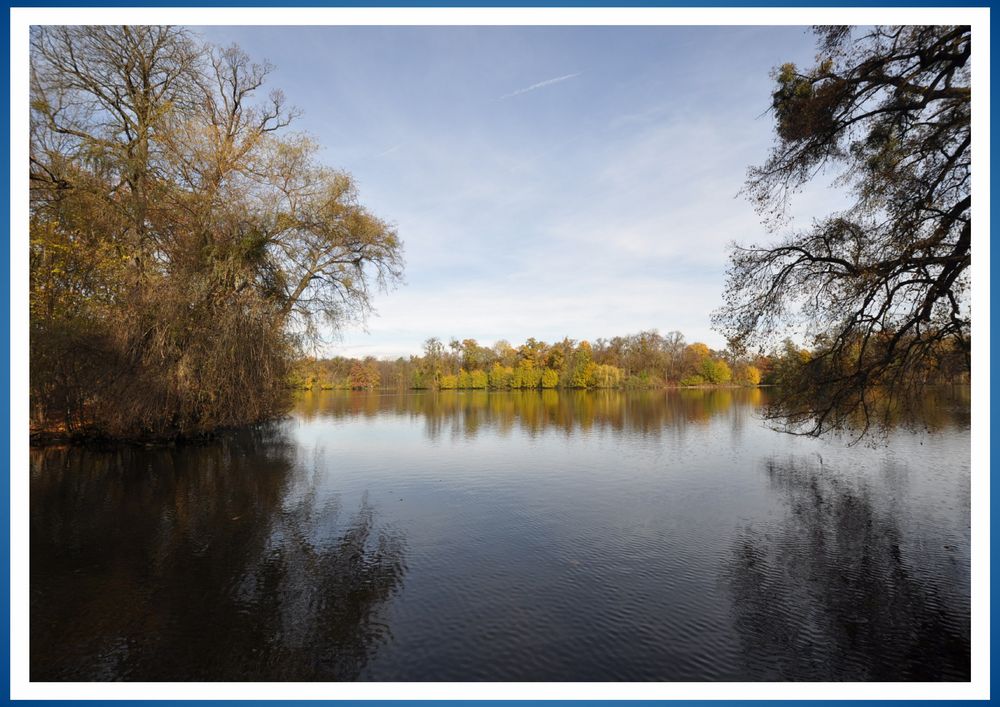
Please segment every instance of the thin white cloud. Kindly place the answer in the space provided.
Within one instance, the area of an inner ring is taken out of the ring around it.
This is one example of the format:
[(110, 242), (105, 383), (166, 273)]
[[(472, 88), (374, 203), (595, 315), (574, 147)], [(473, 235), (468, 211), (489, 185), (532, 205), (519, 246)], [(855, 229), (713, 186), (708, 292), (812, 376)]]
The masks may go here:
[(545, 87), (571, 79), (580, 76), (582, 72), (578, 72), (542, 81), (521, 89), (516, 90), (497, 99), (498, 100), (503, 100), (520, 95)]
[(375, 157), (377, 158), (389, 155), (397, 151), (402, 147), (402, 143), (392, 146), (378, 153)]

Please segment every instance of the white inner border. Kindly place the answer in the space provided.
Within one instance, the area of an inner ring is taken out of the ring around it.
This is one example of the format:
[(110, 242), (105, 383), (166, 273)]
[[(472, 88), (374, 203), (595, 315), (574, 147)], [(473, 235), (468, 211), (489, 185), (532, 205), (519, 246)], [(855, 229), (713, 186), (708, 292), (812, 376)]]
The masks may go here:
[[(11, 396), (10, 407), (11, 575), (10, 699), (24, 699), (570, 699), (989, 699), (989, 544), (989, 306), (990, 9), (986, 8), (409, 8), (11, 8), (10, 13), (10, 184), (10, 288)], [(973, 360), (971, 501), (972, 679), (970, 683), (310, 683), (33, 683), (29, 682), (29, 641), (28, 308), (28, 144), (29, 26), (36, 24), (125, 24), (246, 25), (679, 25), (970, 24), (973, 29), (972, 60), (972, 127), (974, 151), (972, 261)]]

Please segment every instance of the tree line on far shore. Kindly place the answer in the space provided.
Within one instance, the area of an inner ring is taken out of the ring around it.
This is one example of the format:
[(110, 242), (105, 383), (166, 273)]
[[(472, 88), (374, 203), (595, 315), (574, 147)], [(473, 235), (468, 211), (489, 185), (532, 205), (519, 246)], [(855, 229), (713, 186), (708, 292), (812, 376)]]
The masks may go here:
[[(296, 363), (289, 378), (290, 386), (297, 389), (356, 390), (462, 390), (589, 389), (772, 385), (782, 389), (806, 385), (824, 348), (822, 341), (813, 349), (802, 347), (787, 339), (766, 353), (739, 356), (732, 349), (714, 350), (700, 342), (688, 344), (680, 332), (673, 331), (661, 336), (655, 329), (626, 336), (577, 341), (567, 338), (551, 344), (531, 338), (516, 348), (504, 339), (490, 346), (481, 345), (474, 339), (452, 339), (446, 346), (438, 337), (425, 340), (422, 355), (383, 361), (370, 356), (362, 359), (341, 357), (326, 358), (304, 357)], [(942, 341), (925, 364), (909, 373), (923, 385), (970, 383), (961, 348)], [(826, 378), (837, 376), (837, 371), (824, 370)]]
[(472, 339), (451, 339), (447, 345), (437, 338), (426, 339), (422, 355), (385, 360), (337, 357), (324, 359), (304, 358), (295, 366), (291, 379), (292, 387), (307, 389), (428, 389), (439, 390), (462, 389), (649, 388), (671, 386), (735, 385), (754, 386), (760, 384), (771, 369), (770, 357), (737, 357), (726, 351), (714, 351), (700, 341), (689, 345), (678, 331), (662, 335), (655, 331), (645, 331), (633, 335), (578, 341), (567, 338), (551, 344), (531, 338), (516, 347), (503, 339), (487, 347)]

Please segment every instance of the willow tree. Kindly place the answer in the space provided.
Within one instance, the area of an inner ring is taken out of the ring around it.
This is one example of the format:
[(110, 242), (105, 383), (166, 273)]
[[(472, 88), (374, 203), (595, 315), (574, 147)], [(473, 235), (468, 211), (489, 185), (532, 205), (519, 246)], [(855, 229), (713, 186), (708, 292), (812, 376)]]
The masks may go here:
[(308, 137), (286, 130), (296, 116), (279, 91), (263, 92), (271, 66), (253, 61), (237, 47), (213, 48), (179, 27), (36, 27), (31, 37), (31, 385), (34, 420), (38, 426), (114, 436), (171, 436), (195, 434), (266, 419), (283, 409), (287, 366), (302, 338), (368, 314), (374, 289), (395, 284), (402, 274), (401, 246), (394, 228), (361, 205), (351, 176), (318, 163), (316, 146)]
[(848, 208), (815, 220), (808, 230), (785, 233), (777, 243), (734, 247), (724, 306), (716, 315), (716, 324), (737, 348), (765, 347), (796, 330), (812, 351), (786, 380), (771, 413), (797, 432), (816, 435), (833, 428), (854, 427), (863, 434), (909, 404), (920, 385), (943, 377), (968, 376), (970, 349), (969, 269), (971, 249), (970, 27), (960, 26), (878, 27), (864, 31), (840, 26), (818, 28), (819, 54), (816, 65), (805, 70), (789, 63), (777, 69), (773, 105), (777, 140), (766, 163), (750, 169), (745, 190), (775, 235), (786, 231), (785, 213), (790, 196), (821, 172), (834, 173), (853, 198)]

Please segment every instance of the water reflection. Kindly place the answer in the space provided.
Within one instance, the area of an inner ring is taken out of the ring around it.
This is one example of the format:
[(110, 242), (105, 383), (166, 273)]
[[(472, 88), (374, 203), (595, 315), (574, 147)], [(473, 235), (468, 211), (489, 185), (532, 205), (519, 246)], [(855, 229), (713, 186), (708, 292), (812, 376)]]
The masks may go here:
[[(564, 432), (602, 430), (638, 432), (645, 435), (658, 435), (724, 419), (729, 421), (734, 432), (739, 432), (749, 422), (762, 423), (761, 409), (768, 403), (768, 391), (761, 388), (721, 388), (717, 389), (618, 390), (464, 391), (414, 391), (403, 393), (373, 393), (342, 391), (309, 391), (300, 393), (295, 413), (307, 422), (322, 418), (338, 419), (392, 416), (421, 420), (430, 439), (435, 440), (444, 436), (473, 438), (483, 430), (508, 435), (517, 429), (533, 437), (545, 431), (560, 430)], [(969, 388), (948, 386), (931, 391), (924, 402), (920, 422), (926, 431), (968, 426)], [(915, 419), (896, 417), (894, 424), (905, 427), (911, 426)]]
[(428, 437), (435, 440), (445, 433), (473, 438), (482, 428), (507, 434), (516, 429), (535, 435), (548, 429), (565, 431), (603, 429), (636, 431), (647, 434), (659, 434), (665, 429), (704, 424), (721, 415), (735, 415), (736, 424), (742, 424), (752, 410), (760, 406), (765, 394), (762, 389), (648, 390), (627, 392), (614, 390), (586, 391), (582, 390), (560, 391), (552, 390), (493, 392), (481, 390), (374, 394), (344, 391), (310, 391), (301, 393), (295, 412), (307, 421), (322, 418), (376, 417), (382, 414), (423, 419)]
[(37, 680), (598, 680), (963, 679), (969, 676), (969, 438), (967, 405), (928, 401), (942, 432), (899, 431), (880, 449), (777, 434), (760, 416), (766, 390), (722, 390), (471, 392), (398, 394), (323, 392), (303, 395), (289, 422), (198, 446), (35, 449), (31, 469), (31, 678)]
[[(866, 483), (853, 484), (839, 478), (833, 469), (804, 461), (771, 461), (765, 465), (768, 482), (785, 502), (785, 513), (778, 523), (760, 523), (744, 531), (734, 543), (729, 572), (736, 626), (744, 647), (741, 653), (748, 671), (764, 680), (970, 680), (969, 566), (956, 558), (955, 548), (939, 538), (910, 542), (897, 523), (901, 509), (881, 506)], [(903, 475), (887, 469), (892, 487), (904, 483)]]
[(382, 613), (405, 574), (405, 544), (399, 533), (382, 526), (366, 497), (357, 508), (343, 509), (337, 495), (318, 495), (314, 476), (296, 462), (295, 451), (277, 429), (235, 434), (209, 446), (151, 449), (128, 447), (105, 451), (64, 448), (31, 450), (31, 680), (338, 680), (355, 678), (387, 635)]

